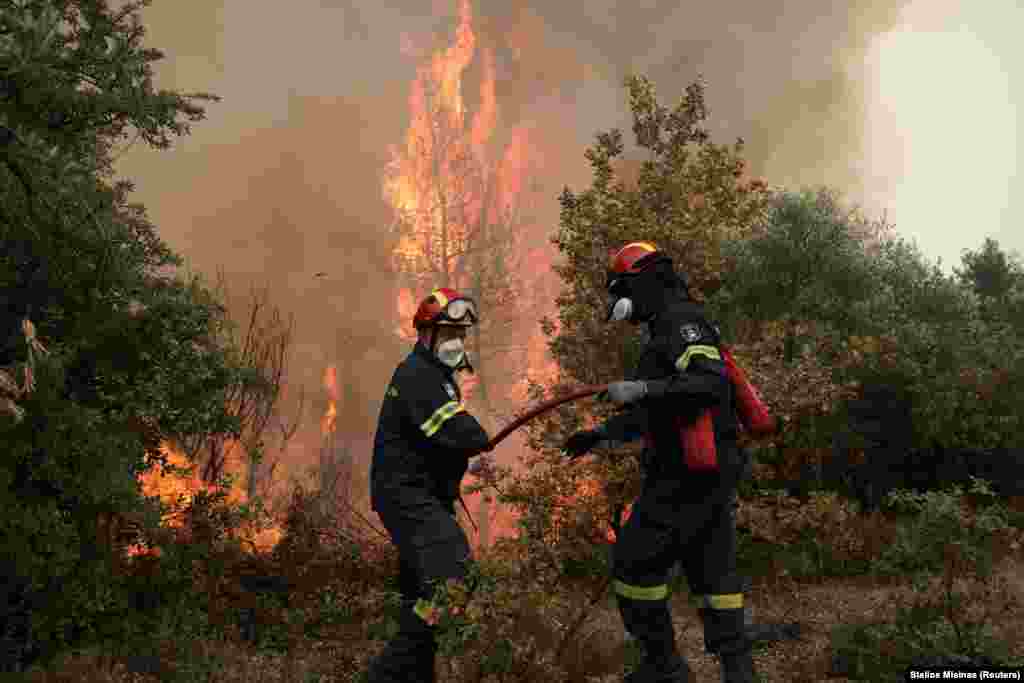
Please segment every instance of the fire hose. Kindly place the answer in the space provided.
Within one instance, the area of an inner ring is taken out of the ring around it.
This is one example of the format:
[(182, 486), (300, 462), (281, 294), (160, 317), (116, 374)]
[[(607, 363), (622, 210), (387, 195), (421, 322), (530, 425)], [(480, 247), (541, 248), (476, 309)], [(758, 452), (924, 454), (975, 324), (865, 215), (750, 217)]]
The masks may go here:
[[(734, 406), (740, 423), (743, 429), (756, 439), (776, 432), (776, 422), (757, 391), (735, 360), (730, 350), (723, 346), (722, 355), (728, 376), (736, 392)], [(515, 430), (542, 414), (563, 404), (604, 392), (608, 389), (608, 384), (579, 386), (562, 395), (540, 403), (517, 417), (490, 440), (485, 451), (490, 451)], [(710, 412), (701, 416), (704, 435), (708, 438), (714, 438)], [(702, 443), (685, 446), (688, 459), (692, 452), (698, 452)], [(701, 467), (710, 462), (714, 467), (714, 453), (712, 449), (710, 460), (699, 461)], [(680, 433), (685, 438), (692, 436), (691, 432)]]
[[(491, 451), (498, 444), (518, 428), (542, 414), (563, 404), (603, 392), (608, 388), (607, 384), (599, 385), (586, 385), (576, 388), (565, 394), (540, 403), (522, 414), (501, 430), (488, 443), (488, 447), (484, 450)], [(477, 528), (464, 501), (460, 495), (459, 500), (470, 522), (475, 529)]]
[(488, 450), (492, 449), (515, 430), (542, 414), (562, 404), (601, 393), (607, 389), (607, 384), (587, 385), (576, 388), (564, 395), (547, 400), (531, 408), (515, 419), (491, 439), (488, 445)]
[[(737, 417), (743, 430), (756, 438), (767, 436), (775, 432), (777, 424), (766, 405), (744, 371), (736, 362), (729, 347), (722, 347), (721, 353), (728, 377), (734, 389), (734, 405)], [(606, 391), (609, 384), (585, 385), (571, 390), (564, 395), (547, 400), (530, 409), (515, 419), (490, 440), (487, 450), (491, 450), (511, 433), (524, 424), (544, 413), (562, 404)]]

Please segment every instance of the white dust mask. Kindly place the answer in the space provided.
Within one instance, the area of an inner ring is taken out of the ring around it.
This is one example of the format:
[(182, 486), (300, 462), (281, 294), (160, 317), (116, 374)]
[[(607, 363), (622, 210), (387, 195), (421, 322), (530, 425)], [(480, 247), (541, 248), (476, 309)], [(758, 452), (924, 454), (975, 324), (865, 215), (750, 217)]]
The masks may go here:
[(462, 339), (451, 339), (438, 344), (436, 354), (439, 360), (448, 367), (455, 368), (459, 367), (463, 360), (465, 355), (465, 349)]

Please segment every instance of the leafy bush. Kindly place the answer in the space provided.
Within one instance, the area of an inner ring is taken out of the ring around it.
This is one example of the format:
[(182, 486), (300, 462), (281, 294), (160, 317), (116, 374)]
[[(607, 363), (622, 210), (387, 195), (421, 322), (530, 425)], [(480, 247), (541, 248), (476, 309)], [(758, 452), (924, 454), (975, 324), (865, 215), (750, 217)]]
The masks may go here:
[(887, 543), (892, 531), (878, 516), (866, 517), (861, 514), (858, 505), (834, 492), (811, 492), (804, 501), (777, 491), (750, 498), (741, 498), (737, 518), (739, 533), (738, 560), (745, 573), (755, 576), (768, 576), (780, 574), (802, 579), (869, 574), (877, 555)]
[(576, 591), (551, 591), (534, 581), (522, 560), (522, 545), (517, 541), (501, 540), (492, 551), (478, 561), (464, 584), (454, 583), (438, 587), (434, 600), (438, 606), (439, 652), (444, 658), (454, 680), (481, 681), (488, 675), (497, 675), (506, 680), (585, 680), (586, 676), (607, 674), (620, 669), (625, 656), (623, 648), (608, 648), (606, 633), (599, 637), (584, 627), (596, 606), (606, 600), (610, 583), (607, 577), (589, 586), (586, 600), (581, 605)]
[(1017, 445), (1024, 415), (1021, 411), (1020, 380), (1024, 371), (1024, 345), (1012, 326), (985, 316), (980, 304), (964, 284), (944, 274), (938, 264), (930, 264), (913, 245), (897, 240), (884, 242), (874, 260), (875, 298), (870, 302), (870, 315), (861, 338), (838, 340), (835, 346), (847, 349), (835, 365), (836, 382), (854, 382), (863, 387), (886, 387), (906, 395), (911, 409), (912, 447), (925, 448), (937, 443), (949, 448), (988, 449)]
[(994, 548), (1011, 529), (1005, 507), (997, 501), (987, 483), (975, 479), (968, 493), (976, 498), (976, 508), (972, 510), (962, 488), (953, 487), (946, 491), (935, 491), (922, 493), (900, 490), (890, 493), (886, 500), (887, 509), (903, 517), (903, 521), (894, 540), (874, 563), (874, 567), (879, 573), (909, 575), (941, 571), (947, 560), (948, 549), (952, 546), (959, 548), (978, 576), (985, 577), (992, 571)]
[(1005, 645), (983, 625), (959, 635), (944, 618), (941, 609), (934, 606), (919, 606), (902, 609), (895, 623), (843, 625), (832, 633), (833, 666), (853, 680), (867, 681), (900, 680), (907, 668), (930, 657), (960, 655), (969, 663), (992, 666), (1009, 665)]
[(1002, 665), (1010, 664), (1004, 639), (997, 632), (998, 617), (1013, 599), (1004, 582), (994, 574), (995, 546), (1009, 532), (1005, 510), (984, 482), (975, 481), (967, 494), (957, 486), (947, 491), (920, 493), (897, 491), (887, 496), (887, 508), (902, 517), (894, 542), (884, 548), (873, 568), (883, 574), (912, 575), (912, 592), (904, 599), (892, 623), (847, 624), (835, 630), (832, 636), (833, 652), (854, 680), (883, 680), (900, 674), (912, 664), (933, 656), (962, 656), (971, 661)]

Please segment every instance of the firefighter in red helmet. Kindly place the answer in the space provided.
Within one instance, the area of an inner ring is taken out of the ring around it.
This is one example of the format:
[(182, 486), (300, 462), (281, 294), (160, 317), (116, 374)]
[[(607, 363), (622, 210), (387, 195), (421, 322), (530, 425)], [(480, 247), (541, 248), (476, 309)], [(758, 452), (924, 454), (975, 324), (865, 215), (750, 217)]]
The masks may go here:
[(686, 280), (674, 270), (671, 259), (652, 244), (638, 241), (625, 246), (613, 256), (606, 281), (610, 299), (608, 319), (645, 326), (645, 345), (632, 378), (608, 385), (607, 399), (624, 409), (595, 429), (575, 433), (564, 445), (569, 458), (580, 457), (602, 442), (626, 442), (642, 435), (646, 444), (642, 458), (644, 487), (613, 547), (613, 584), (625, 628), (642, 645), (643, 657), (638, 669), (625, 678), (630, 683), (680, 683), (693, 680), (685, 659), (678, 653), (668, 600), (668, 579), (675, 562), (682, 562), (692, 592), (700, 596), (706, 651), (720, 656), (724, 683), (746, 683), (754, 680), (751, 646), (744, 629), (741, 579), (736, 573), (736, 534), (733, 501), (743, 470), (743, 455), (736, 442), (738, 426), (733, 408), (733, 387), (721, 351), (718, 329), (706, 319), (702, 307), (690, 298)]
[(432, 683), (435, 679), (436, 637), (433, 623), (436, 610), (430, 601), (435, 587), (449, 579), (464, 580), (472, 558), (468, 541), (455, 516), (455, 500), (460, 498), (460, 484), (471, 458), (490, 449), (488, 436), (477, 420), (465, 410), (454, 372), (472, 368), (463, 345), (467, 329), (479, 321), (475, 302), (451, 289), (440, 287), (422, 301), (412, 322), (419, 335), (413, 350), (398, 366), (384, 395), (375, 439), (370, 478), (371, 502), (399, 553), (399, 581), (402, 600), (398, 633), (371, 664), (367, 676), (368, 683)]

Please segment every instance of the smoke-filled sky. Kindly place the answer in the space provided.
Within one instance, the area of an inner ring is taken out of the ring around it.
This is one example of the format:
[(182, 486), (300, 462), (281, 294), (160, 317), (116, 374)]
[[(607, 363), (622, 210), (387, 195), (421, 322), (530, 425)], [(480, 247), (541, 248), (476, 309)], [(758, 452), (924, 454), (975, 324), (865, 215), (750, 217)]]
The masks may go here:
[[(724, 135), (746, 137), (753, 160), (775, 184), (827, 183), (841, 186), (875, 212), (887, 211), (901, 233), (917, 238), (927, 253), (951, 263), (988, 233), (1010, 246), (1023, 249), (1021, 200), (1013, 201), (1024, 138), (1017, 135), (1017, 108), (1024, 92), (1024, 55), (1015, 31), (1024, 24), (1024, 7), (1014, 0), (992, 0), (982, 3), (951, 0), (858, 0), (840, 4), (807, 0), (695, 3), (658, 0), (518, 1), (477, 0), (476, 7), (512, 47), (503, 85), (508, 101), (533, 109), (526, 116), (559, 118), (577, 137), (559, 152), (581, 164), (579, 151), (596, 130), (627, 123), (620, 78), (632, 69), (651, 75), (667, 97), (701, 73), (708, 77), (713, 118)], [(294, 0), (288, 3), (260, 3), (243, 0), (158, 0), (146, 14), (151, 43), (169, 54), (160, 71), (161, 85), (213, 91), (225, 98), (179, 150), (155, 160), (148, 154), (130, 155), (122, 169), (140, 180), (140, 193), (173, 243), (183, 218), (163, 208), (197, 192), (189, 180), (209, 165), (208, 145), (259, 145), (254, 132), (269, 125), (289, 126), (295, 95), (347, 99), (369, 113), (365, 133), (388, 137), (383, 128), (401, 126), (403, 89), (412, 76), (416, 51), (429, 51), (434, 33), (450, 27), (455, 1), (359, 2), (352, 0)], [(347, 144), (364, 136), (323, 130), (321, 136)], [(230, 174), (254, 172), (227, 165), (216, 172)]]
[[(711, 3), (647, 0), (474, 0), (477, 30), (495, 51), (499, 127), (526, 126), (536, 156), (540, 219), (555, 228), (558, 192), (566, 183), (579, 189), (590, 180), (583, 151), (599, 130), (630, 127), (622, 78), (633, 71), (652, 77), (663, 99), (673, 99), (701, 73), (707, 80), (713, 130), (721, 143), (743, 136), (754, 170), (776, 185), (828, 184), (842, 189), (876, 216), (885, 210), (899, 233), (916, 239), (926, 254), (956, 265), (962, 249), (976, 248), (987, 234), (1024, 252), (1024, 183), (1018, 167), (1024, 148), (1017, 121), (1024, 92), (1024, 51), (1015, 33), (1024, 23), (1024, 8), (1015, 0), (851, 0), (842, 4), (810, 0), (721, 0)], [(121, 158), (120, 171), (137, 182), (137, 194), (166, 240), (198, 270), (224, 269), (240, 289), (249, 280), (271, 282), (279, 304), (296, 314), (298, 371), (309, 385), (352, 344), (337, 335), (346, 325), (369, 329), (394, 302), (375, 286), (382, 255), (380, 243), (390, 216), (380, 194), (380, 172), (408, 122), (408, 89), (419, 59), (452, 40), (456, 0), (289, 0), (158, 0), (144, 14), (150, 45), (167, 53), (157, 72), (159, 87), (218, 93), (224, 101), (208, 106), (208, 118), (169, 153), (133, 148)], [(376, 402), (388, 377), (375, 375), (364, 390)]]

